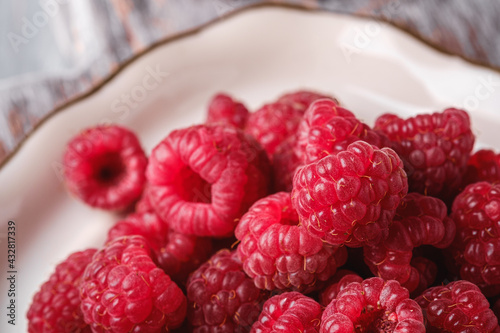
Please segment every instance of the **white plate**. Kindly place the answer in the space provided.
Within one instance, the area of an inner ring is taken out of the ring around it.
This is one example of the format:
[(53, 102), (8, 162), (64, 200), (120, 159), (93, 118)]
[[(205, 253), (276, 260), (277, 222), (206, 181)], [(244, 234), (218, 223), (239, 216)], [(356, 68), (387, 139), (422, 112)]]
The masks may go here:
[[(460, 59), (439, 53), (402, 32), (387, 25), (368, 20), (331, 14), (270, 7), (248, 10), (207, 28), (200, 33), (161, 46), (137, 60), (95, 94), (55, 115), (33, 134), (22, 148), (0, 172), (0, 232), (5, 233), (8, 219), (15, 219), (17, 248), (16, 327), (7, 325), (6, 308), (8, 300), (6, 279), (7, 263), (7, 247), (4, 233), (0, 250), (3, 273), (0, 284), (0, 332), (26, 332), (25, 315), (33, 295), (58, 262), (74, 251), (102, 245), (107, 229), (118, 219), (115, 215), (90, 208), (68, 195), (60, 178), (60, 161), (66, 142), (83, 128), (110, 121), (128, 126), (137, 133), (147, 153), (173, 129), (203, 122), (207, 101), (217, 91), (226, 91), (240, 99), (253, 109), (287, 91), (299, 88), (308, 88), (335, 95), (361, 118), (371, 124), (379, 113), (390, 111), (406, 115), (440, 110), (449, 106), (464, 107), (470, 111), (475, 131), (482, 145), (496, 146), (500, 124), (500, 75), (487, 69), (472, 65)], [(169, 74), (158, 78), (159, 84), (148, 73), (156, 70)], [(126, 106), (126, 95), (133, 94), (133, 105)]]

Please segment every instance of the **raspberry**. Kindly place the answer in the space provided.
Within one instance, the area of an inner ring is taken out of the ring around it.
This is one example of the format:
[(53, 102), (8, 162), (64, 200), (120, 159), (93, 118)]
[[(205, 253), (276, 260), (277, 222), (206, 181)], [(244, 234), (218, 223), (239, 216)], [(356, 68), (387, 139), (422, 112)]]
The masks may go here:
[(114, 210), (121, 210), (128, 207), (140, 197), (145, 183), (145, 171), (147, 164), (147, 159), (136, 136), (130, 131), (120, 126), (98, 126), (84, 131), (69, 142), (63, 157), (65, 178), (68, 189), (87, 204), (93, 207)]
[(241, 103), (234, 100), (229, 96), (225, 94), (219, 93), (212, 98), (208, 107), (207, 124), (214, 123), (218, 123), (230, 125), (239, 128), (243, 129), (247, 121), (249, 113), (246, 107)]
[(177, 283), (185, 283), (189, 274), (208, 258), (212, 248), (210, 239), (186, 235), (168, 229), (168, 224), (161, 220), (154, 212), (129, 215), (125, 220), (119, 222), (109, 230), (107, 242), (123, 236), (141, 235), (147, 240), (154, 253), (156, 261), (159, 267), (163, 269), (166, 274)]
[(241, 219), (235, 231), (236, 238), (241, 241), (237, 249), (238, 254), (243, 263), (244, 270), (254, 281), (258, 288), (270, 290), (279, 289), (293, 289), (302, 291), (313, 286), (317, 281), (326, 281), (335, 273), (337, 268), (345, 263), (347, 259), (347, 252), (345, 247), (338, 248), (322, 242), (320, 238), (308, 233), (304, 227), (298, 226), (299, 222), (297, 214), (291, 203), (290, 194), (285, 192), (280, 192), (257, 201)]
[(85, 270), (80, 287), (81, 307), (85, 321), (91, 326), (93, 333), (108, 332), (157, 332), (165, 327), (168, 329), (180, 326), (185, 318), (186, 308), (186, 299), (179, 287), (153, 262), (147, 240), (141, 236), (128, 236), (115, 239), (95, 254), (92, 261)]
[(28, 325), (28, 332), (33, 333), (71, 333), (75, 332), (86, 333), (90, 333), (92, 329), (85, 323), (80, 307), (80, 301), (78, 288), (84, 271), (87, 264), (91, 262), (92, 257), (97, 250), (93, 249), (86, 249), (88, 250), (73, 253), (67, 258), (56, 266), (55, 271), (34, 296), (32, 303), (27, 313)]
[(231, 253), (227, 250), (221, 250), (211, 257), (209, 261), (200, 266), (190, 277), (187, 284), (187, 295), (189, 303), (188, 316), (190, 323), (194, 328), (194, 333), (209, 332), (247, 332), (260, 313), (260, 303), (264, 298), (265, 294), (256, 287), (251, 279), (246, 276), (242, 269), (242, 265), (235, 252)]
[(278, 146), (272, 156), (273, 178), (273, 185), (274, 191), (282, 191), (291, 192), (293, 187), (293, 179), (296, 169), (302, 165), (302, 162), (295, 152), (294, 146), (296, 145), (296, 137), (295, 135), (288, 138), (279, 145)]
[(228, 236), (233, 230), (239, 217), (258, 199), (267, 194), (269, 183), (269, 162), (264, 151), (252, 138), (236, 128), (213, 125), (200, 125), (174, 131), (158, 145), (152, 152), (147, 172), (148, 179), (151, 185), (149, 197), (159, 216), (175, 230), (187, 234), (201, 236)]
[(359, 275), (354, 272), (347, 270), (340, 270), (327, 282), (329, 283), (327, 287), (323, 289), (319, 296), (320, 304), (325, 307), (334, 299), (336, 298), (339, 292), (345, 288), (348, 284), (355, 282), (360, 283), (364, 280)]
[(296, 155), (306, 164), (316, 161), (328, 155), (345, 150), (350, 143), (360, 140), (365, 141), (380, 148), (391, 145), (389, 139), (384, 135), (371, 130), (368, 126), (357, 119), (352, 112), (337, 105), (336, 101), (330, 100), (319, 100), (310, 105), (305, 113), (297, 131), (297, 138)]
[(461, 332), (469, 332), (486, 333), (493, 332), (498, 326), (497, 318), (489, 307), (489, 303), (477, 286), (469, 282), (460, 280), (442, 286), (432, 287), (428, 289), (420, 296), (416, 298), (417, 303), (421, 306), (427, 321), (427, 332), (431, 333), (450, 332), (448, 333)]
[(480, 182), (468, 186), (456, 197), (453, 203), (451, 216), (457, 225), (457, 234), (452, 249), (454, 255), (460, 267), (460, 274), (461, 278), (472, 282), (482, 287), (500, 284), (500, 227), (499, 223), (500, 219), (500, 184), (492, 184), (485, 182)]
[(303, 112), (288, 104), (276, 102), (275, 103), (267, 104), (249, 116), (245, 131), (255, 137), (265, 150), (270, 158), (271, 157), (279, 144), (295, 133), (302, 116)]
[(407, 333), (426, 332), (424, 325), (422, 312), (418, 304), (409, 298), (409, 292), (395, 280), (385, 281), (381, 278), (376, 277), (367, 279), (360, 283), (356, 282), (351, 283), (338, 293), (337, 297), (327, 306), (322, 315), (321, 333), (381, 332)]
[(294, 92), (285, 94), (280, 97), (277, 102), (280, 103), (288, 104), (292, 106), (296, 109), (301, 111), (302, 113), (306, 111), (309, 106), (315, 101), (321, 99), (329, 99), (334, 101), (337, 105), (341, 105), (337, 100), (331, 96), (324, 95), (319, 93), (306, 90), (300, 90)]
[(406, 176), (401, 161), (395, 152), (389, 148), (378, 149), (363, 141), (358, 141), (349, 145), (346, 150), (333, 155), (326, 156), (318, 161), (299, 168), (294, 177), (293, 184), (292, 201), (304, 226), (313, 234), (318, 236), (328, 243), (335, 245), (344, 244), (351, 247), (376, 244), (388, 237), (388, 228), (402, 197), (406, 195), (408, 188)]
[(440, 113), (420, 115), (404, 120), (395, 115), (387, 114), (380, 116), (376, 121), (375, 128), (385, 133), (393, 142), (393, 149), (399, 154), (405, 165), (405, 169), (409, 178), (410, 191), (438, 197), (445, 199), (459, 188), (475, 139), (470, 127), (469, 115), (463, 110), (449, 108)]
[(142, 195), (138, 202), (136, 203), (135, 210), (136, 213), (139, 213), (154, 212), (154, 208), (149, 197), (150, 191), (150, 185), (146, 184), (143, 191)]
[(500, 182), (500, 154), (495, 154), (495, 151), (483, 149), (478, 151), (471, 156), (467, 164), (467, 169), (463, 181), (463, 185), (464, 187), (470, 184), (481, 181), (486, 181), (492, 183), (496, 183)]
[[(456, 230), (455, 224), (447, 215), (447, 206), (439, 199), (417, 193), (409, 193), (402, 201), (396, 212), (393, 222), (389, 229), (389, 236), (385, 241), (377, 245), (364, 248), (364, 255), (366, 263), (374, 274), (387, 280), (397, 280), (411, 292), (415, 290), (421, 283), (426, 282), (423, 289), (427, 288), (434, 281), (435, 275), (424, 277), (419, 270), (411, 265), (414, 249), (423, 245), (431, 245), (438, 248), (447, 248), (453, 240)], [(430, 264), (420, 260), (420, 266), (426, 266)], [(434, 265), (433, 270), (437, 271)]]
[(265, 302), (261, 313), (258, 320), (253, 324), (251, 333), (266, 333), (289, 332), (301, 332), (308, 333), (319, 332), (321, 314), (322, 312), (321, 306), (311, 298), (305, 296), (298, 292), (286, 292), (280, 295), (273, 296)]

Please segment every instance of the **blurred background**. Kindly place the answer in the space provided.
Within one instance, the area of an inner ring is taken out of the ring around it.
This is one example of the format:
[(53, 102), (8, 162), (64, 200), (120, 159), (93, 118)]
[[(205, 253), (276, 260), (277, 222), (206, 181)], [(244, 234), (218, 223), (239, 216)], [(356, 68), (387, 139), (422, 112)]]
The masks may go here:
[(305, 9), (331, 11), (373, 18), (387, 22), (404, 30), (442, 51), (460, 56), (472, 62), (496, 69), (500, 67), (500, 1), (438, 0), (278, 0), (274, 1), (248, 0), (154, 0), (147, 1), (113, 0), (23, 0), (2, 2), (0, 13), (0, 80), (0, 166), (43, 119), (72, 100), (87, 93), (104, 82), (131, 60), (150, 49), (155, 45), (169, 40), (248, 7), (258, 5), (291, 6)]

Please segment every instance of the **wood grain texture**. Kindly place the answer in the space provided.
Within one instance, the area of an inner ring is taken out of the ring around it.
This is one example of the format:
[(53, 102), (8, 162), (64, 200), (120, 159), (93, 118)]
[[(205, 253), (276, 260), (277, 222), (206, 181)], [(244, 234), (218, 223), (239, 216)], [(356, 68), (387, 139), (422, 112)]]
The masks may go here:
[[(444, 52), (460, 56), (472, 62), (500, 70), (500, 1), (494, 0), (475, 1), (465, 0), (273, 0), (269, 1), (259, 0), (161, 0), (143, 1), (121, 0), (93, 0), (88, 2), (95, 29), (92, 43), (101, 47), (97, 56), (88, 59), (88, 50), (83, 47), (85, 40), (84, 29), (71, 31), (71, 37), (77, 58), (85, 59), (85, 65), (67, 75), (55, 75), (15, 81), (0, 90), (0, 166), (4, 164), (30, 133), (46, 119), (67, 104), (96, 90), (128, 63), (153, 47), (242, 9), (257, 5), (283, 5), (336, 12), (378, 19), (392, 24)], [(71, 10), (64, 10), (58, 15), (65, 15), (66, 22), (71, 22)]]

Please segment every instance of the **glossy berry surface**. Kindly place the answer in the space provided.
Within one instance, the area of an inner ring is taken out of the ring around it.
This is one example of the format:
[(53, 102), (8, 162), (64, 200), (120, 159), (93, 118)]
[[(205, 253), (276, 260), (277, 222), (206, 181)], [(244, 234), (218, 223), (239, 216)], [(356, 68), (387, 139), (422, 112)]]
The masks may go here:
[(334, 101), (338, 105), (340, 105), (338, 101), (334, 97), (320, 93), (312, 91), (306, 90), (298, 90), (298, 91), (287, 93), (278, 98), (278, 102), (290, 105), (301, 112), (305, 112), (310, 105), (317, 100), (322, 99), (329, 99)]
[(85, 322), (80, 307), (79, 286), (82, 275), (86, 267), (91, 261), (94, 254), (97, 250), (93, 249), (89, 249), (84, 251), (74, 253), (56, 266), (55, 270), (47, 281), (43, 283), (39, 290), (34, 296), (27, 314), (29, 333), (90, 333), (91, 329)]
[(454, 238), (456, 230), (455, 224), (447, 215), (447, 207), (441, 200), (414, 192), (404, 197), (397, 211), (389, 230), (389, 236), (385, 241), (373, 246), (365, 246), (364, 251), (365, 261), (374, 274), (387, 280), (397, 280), (411, 292), (424, 282), (424, 290), (433, 282), (435, 277), (425, 275), (427, 268), (422, 272), (411, 264), (414, 249), (423, 245), (429, 245), (439, 248), (445, 248), (449, 246)]
[(466, 281), (459, 280), (446, 285), (429, 288), (423, 294), (416, 298), (416, 300), (423, 310), (427, 323), (427, 333), (456, 333), (460, 332), (475, 333), (489, 333), (498, 330), (498, 322), (496, 317), (490, 308), (487, 300), (476, 285)]
[(322, 312), (321, 306), (314, 300), (298, 292), (286, 292), (280, 295), (273, 296), (265, 302), (261, 313), (258, 319), (254, 324), (251, 331), (253, 333), (271, 333), (292, 332), (315, 333), (319, 332), (321, 314)]
[(182, 324), (186, 313), (186, 299), (180, 288), (153, 262), (149, 245), (146, 239), (141, 236), (127, 236), (113, 240), (95, 254), (92, 261), (85, 270), (80, 286), (81, 308), (84, 315), (85, 322), (90, 325), (94, 333), (107, 332), (123, 333), (128, 332), (156, 332), (166, 329), (176, 328)]
[(337, 105), (336, 101), (324, 99), (312, 103), (305, 113), (297, 131), (297, 144), (295, 148), (296, 155), (306, 164), (316, 161), (328, 155), (342, 151), (346, 149), (348, 145), (358, 140), (362, 140), (380, 148), (389, 146), (391, 141), (383, 134), (374, 131), (355, 117), (351, 111)]
[(299, 218), (291, 203), (290, 194), (286, 192), (280, 192), (258, 200), (241, 219), (235, 231), (235, 235), (240, 241), (237, 250), (245, 271), (254, 281), (258, 288), (270, 290), (279, 289), (287, 289), (302, 290), (313, 287), (317, 281), (325, 281), (335, 273), (337, 268), (345, 263), (347, 259), (347, 252), (344, 247), (338, 248), (322, 242), (320, 238), (309, 233), (303, 226), (299, 226)]
[(217, 125), (201, 125), (173, 131), (155, 147), (151, 155), (147, 171), (148, 180), (151, 184), (149, 197), (156, 211), (163, 220), (168, 222), (171, 228), (181, 233), (199, 236), (215, 236), (222, 237), (229, 236), (234, 229), (238, 218), (258, 199), (267, 194), (270, 180), (270, 166), (266, 154), (255, 140), (240, 130), (233, 127)]
[(243, 129), (248, 119), (249, 113), (246, 107), (240, 102), (236, 101), (227, 94), (219, 93), (213, 97), (208, 106), (207, 124), (216, 123), (230, 125), (239, 128)]
[(128, 207), (140, 197), (146, 180), (145, 174), (147, 159), (135, 134), (129, 130), (119, 126), (99, 126), (87, 129), (75, 137), (68, 144), (63, 159), (65, 180), (68, 190), (90, 206), (110, 210), (122, 210)]
[(125, 219), (118, 222), (108, 231), (108, 238), (106, 243), (123, 236), (128, 236), (139, 235), (144, 237), (153, 251), (154, 257), (159, 266), (173, 280), (177, 283), (185, 284), (187, 280), (188, 275), (200, 265), (207, 260), (212, 250), (211, 239), (187, 235), (169, 229), (168, 224), (163, 221), (153, 212), (131, 214)]
[(265, 294), (254, 285), (252, 279), (248, 278), (243, 271), (241, 263), (237, 257), (236, 253), (225, 250), (221, 250), (210, 258), (207, 262), (201, 265), (190, 277), (187, 284), (187, 295), (189, 303), (188, 310), (188, 319), (194, 333), (209, 332), (220, 332), (224, 333), (241, 332), (249, 332), (253, 323), (258, 317)]
[(457, 226), (457, 234), (451, 250), (456, 261), (460, 267), (460, 278), (473, 282), (481, 287), (500, 285), (500, 184), (493, 184), (486, 182), (479, 182), (468, 186), (456, 197), (452, 207), (452, 216)]
[(324, 310), (321, 321), (321, 333), (373, 333), (426, 333), (422, 312), (418, 304), (409, 298), (409, 292), (395, 280), (385, 281), (381, 278), (376, 277), (367, 279), (360, 283), (356, 282), (350, 284), (340, 291), (337, 296)]
[(276, 102), (267, 104), (256, 111), (250, 114), (245, 130), (245, 131), (253, 136), (262, 146), (270, 157), (271, 157), (278, 145), (289, 137), (295, 134), (299, 123), (302, 117), (303, 111), (297, 109), (289, 104)]
[(355, 282), (361, 283), (364, 280), (359, 275), (352, 271), (343, 269), (337, 271), (333, 277), (327, 282), (327, 286), (322, 290), (319, 296), (320, 304), (325, 307), (334, 299), (335, 299), (339, 292), (345, 288), (348, 284)]
[(319, 237), (329, 244), (356, 247), (367, 245), (373, 245), (387, 238), (390, 224), (398, 206), (402, 198), (407, 194), (408, 185), (402, 162), (394, 151), (389, 148), (379, 149), (363, 141), (358, 141), (349, 145), (346, 150), (323, 158), (318, 161), (299, 168), (293, 180), (292, 202), (297, 211), (303, 225), (310, 233)]
[(376, 120), (375, 129), (382, 131), (393, 141), (393, 148), (400, 156), (404, 162), (410, 185), (410, 191), (439, 197), (444, 199), (458, 189), (462, 181), (475, 139), (471, 129), (470, 119), (466, 112), (459, 109), (449, 108), (440, 113), (418, 115), (405, 120), (393, 114), (384, 114)]
[(467, 164), (467, 169), (463, 181), (463, 185), (464, 187), (473, 183), (481, 181), (486, 181), (492, 183), (496, 183), (500, 182), (500, 154), (495, 153), (493, 150), (485, 149), (481, 149), (473, 154), (470, 158)]

